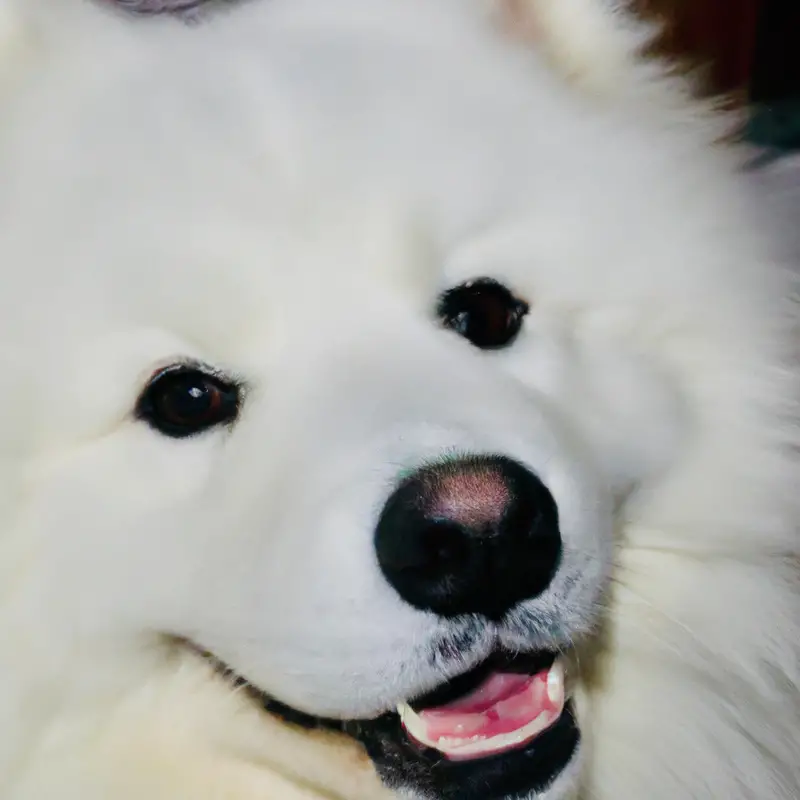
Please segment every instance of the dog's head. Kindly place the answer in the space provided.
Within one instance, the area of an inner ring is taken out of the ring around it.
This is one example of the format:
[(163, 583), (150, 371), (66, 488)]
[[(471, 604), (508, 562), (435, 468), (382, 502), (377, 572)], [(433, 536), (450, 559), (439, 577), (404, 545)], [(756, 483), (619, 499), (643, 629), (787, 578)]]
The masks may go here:
[[(423, 0), (277, 0), (247, 4), (196, 29), (168, 20), (132, 22), (92, 6), (77, 10), (69, 34), (49, 32), (50, 55), (5, 107), (2, 163), (3, 430), (8, 462), (4, 613), (26, 630), (7, 629), (19, 686), (54, 687), (72, 697), (90, 673), (108, 680), (151, 649), (205, 660), (267, 711), (295, 726), (331, 730), (361, 742), (386, 785), (413, 798), (563, 798), (580, 773), (581, 738), (592, 722), (579, 655), (602, 652), (601, 632), (613, 591), (609, 582), (632, 519), (682, 519), (675, 502), (714, 456), (719, 462), (706, 487), (713, 504), (728, 492), (742, 444), (722, 423), (748, 411), (739, 372), (771, 357), (781, 324), (766, 310), (781, 291), (778, 277), (749, 268), (755, 248), (727, 194), (726, 168), (706, 164), (706, 132), (677, 113), (673, 124), (569, 86), (540, 55), (487, 22), (476, 3)], [(680, 464), (686, 481), (661, 491)], [(720, 371), (711, 381), (702, 376), (709, 361)]]

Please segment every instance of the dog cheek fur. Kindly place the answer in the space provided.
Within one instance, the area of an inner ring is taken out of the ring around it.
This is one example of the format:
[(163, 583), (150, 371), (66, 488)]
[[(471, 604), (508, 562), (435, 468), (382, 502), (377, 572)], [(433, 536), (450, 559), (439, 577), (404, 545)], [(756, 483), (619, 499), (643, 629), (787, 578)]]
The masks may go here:
[(149, 671), (146, 680), (136, 679), (132, 668), (130, 690), (113, 698), (95, 696), (95, 707), (75, 698), (74, 714), (69, 710), (49, 727), (34, 755), (41, 768), (27, 771), (13, 786), (13, 800), (39, 800), (56, 796), (65, 800), (140, 800), (146, 797), (155, 800), (215, 800), (222, 797), (254, 797), (287, 800), (315, 800), (323, 795), (316, 786), (354, 800), (378, 800), (392, 796), (380, 786), (371, 765), (358, 746), (340, 736), (295, 731), (261, 713), (244, 694), (235, 694), (203, 664), (192, 658)]
[[(609, 623), (581, 697), (591, 719), (587, 741), (592, 766), (588, 779), (598, 796), (644, 796), (666, 800), (679, 796), (790, 799), (800, 780), (800, 744), (796, 735), (800, 709), (796, 687), (800, 678), (800, 607), (797, 594), (796, 483), (796, 408), (785, 399), (797, 396), (793, 355), (775, 347), (756, 350), (727, 375), (717, 370), (712, 381), (694, 375), (691, 383), (702, 396), (694, 396), (695, 434), (677, 469), (650, 493), (644, 492), (627, 511), (628, 523), (621, 529), (616, 571), (609, 598)], [(683, 360), (708, 375), (716, 368), (696, 354)], [(644, 741), (651, 755), (644, 761), (640, 752)], [(786, 329), (773, 341), (790, 341)], [(663, 778), (653, 783), (653, 770)]]

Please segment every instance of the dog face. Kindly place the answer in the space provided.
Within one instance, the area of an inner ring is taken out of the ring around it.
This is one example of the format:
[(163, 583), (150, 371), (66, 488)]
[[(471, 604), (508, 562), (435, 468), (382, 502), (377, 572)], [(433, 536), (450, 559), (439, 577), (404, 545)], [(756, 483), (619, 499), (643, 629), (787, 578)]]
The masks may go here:
[[(4, 155), (2, 261), (16, 266), (2, 299), (9, 354), (4, 373), (8, 452), (24, 453), (23, 505), (10, 535), (19, 568), (15, 601), (54, 663), (75, 674), (152, 640), (197, 655), (251, 688), (255, 701), (294, 724), (335, 729), (362, 742), (386, 785), (413, 798), (565, 797), (579, 772), (581, 728), (587, 724), (574, 653), (598, 634), (624, 509), (678, 461), (690, 426), (682, 374), (663, 343), (676, 319), (698, 313), (718, 268), (683, 270), (683, 254), (698, 248), (697, 216), (707, 212), (676, 156), (690, 140), (661, 134), (620, 114), (611, 119), (569, 92), (537, 56), (504, 42), (470, 7), (451, 2), (305, 2), (248, 5), (202, 28), (133, 25), (86, 9), (92, 56), (67, 43), (13, 107)], [(736, 304), (737, 290), (717, 290), (720, 317)], [(665, 217), (673, 227), (652, 245)]]

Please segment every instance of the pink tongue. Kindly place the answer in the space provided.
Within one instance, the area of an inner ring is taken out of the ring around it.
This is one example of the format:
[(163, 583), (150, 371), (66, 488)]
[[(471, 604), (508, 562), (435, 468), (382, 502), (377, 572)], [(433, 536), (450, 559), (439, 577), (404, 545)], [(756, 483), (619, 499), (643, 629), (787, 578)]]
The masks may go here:
[(473, 693), (445, 706), (427, 709), (418, 713), (432, 742), (444, 737), (463, 738), (478, 736), (489, 738), (516, 731), (533, 721), (544, 711), (559, 712), (547, 694), (547, 669), (534, 676), (497, 673), (493, 674)]

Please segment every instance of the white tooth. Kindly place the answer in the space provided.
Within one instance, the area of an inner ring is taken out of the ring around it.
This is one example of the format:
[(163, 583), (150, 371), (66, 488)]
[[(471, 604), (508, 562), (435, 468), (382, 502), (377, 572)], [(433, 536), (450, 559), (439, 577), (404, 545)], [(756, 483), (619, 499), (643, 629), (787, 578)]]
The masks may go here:
[(565, 672), (564, 663), (560, 660), (555, 661), (548, 674), (547, 681), (547, 691), (549, 699), (555, 706), (560, 707), (564, 700), (564, 692)]
[(399, 704), (397, 708), (401, 721), (406, 730), (418, 741), (424, 744), (429, 744), (426, 735), (426, 727), (419, 715), (407, 704)]
[(429, 745), (455, 760), (490, 755), (496, 752), (514, 748), (533, 738), (551, 726), (557, 717), (547, 712), (543, 712), (532, 722), (517, 731), (489, 738), (483, 737), (475, 737), (461, 740), (445, 738), (434, 744)]
[(407, 732), (421, 744), (436, 750), (456, 760), (490, 755), (499, 751), (513, 748), (533, 738), (551, 726), (560, 715), (547, 712), (543, 712), (533, 721), (519, 730), (489, 738), (478, 735), (470, 737), (443, 737), (436, 741), (430, 740), (426, 734), (425, 726), (417, 713), (407, 705), (402, 705), (397, 707)]

